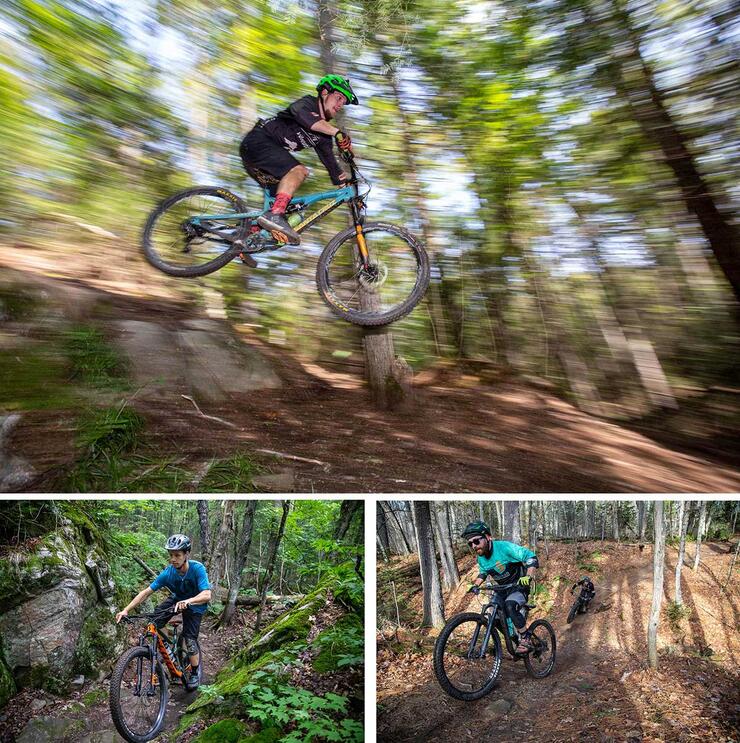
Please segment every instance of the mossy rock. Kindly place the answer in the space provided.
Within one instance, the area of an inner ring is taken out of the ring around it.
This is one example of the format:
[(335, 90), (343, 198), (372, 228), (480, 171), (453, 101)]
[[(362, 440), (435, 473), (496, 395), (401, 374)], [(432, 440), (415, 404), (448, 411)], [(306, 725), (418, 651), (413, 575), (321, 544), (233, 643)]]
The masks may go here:
[(279, 728), (273, 727), (268, 727), (255, 734), (243, 738), (238, 741), (238, 743), (276, 743), (283, 737), (283, 733)]
[(0, 658), (0, 709), (2, 709), (10, 698), (16, 693), (16, 686), (13, 678), (4, 661)]
[(122, 639), (125, 634), (125, 630), (114, 623), (114, 617), (110, 610), (102, 605), (98, 605), (93, 611), (87, 614), (78, 639), (74, 659), (74, 672), (88, 675), (95, 674), (100, 668), (101, 662), (109, 662), (117, 656), (122, 648)]
[(207, 728), (194, 739), (192, 743), (239, 743), (247, 732), (245, 724), (240, 720), (233, 718), (225, 718)]
[(326, 600), (326, 590), (319, 590), (308, 595), (292, 609), (279, 617), (271, 624), (237, 656), (237, 660), (240, 664), (249, 663), (266, 652), (282, 647), (296, 640), (305, 640), (310, 630), (312, 622), (311, 618), (324, 604)]
[(330, 673), (339, 670), (339, 661), (344, 656), (350, 655), (355, 650), (349, 636), (358, 632), (363, 633), (363, 622), (357, 615), (348, 614), (341, 617), (336, 623), (319, 634), (312, 644), (312, 646), (319, 649), (318, 655), (313, 659), (312, 664), (315, 671), (321, 674)]

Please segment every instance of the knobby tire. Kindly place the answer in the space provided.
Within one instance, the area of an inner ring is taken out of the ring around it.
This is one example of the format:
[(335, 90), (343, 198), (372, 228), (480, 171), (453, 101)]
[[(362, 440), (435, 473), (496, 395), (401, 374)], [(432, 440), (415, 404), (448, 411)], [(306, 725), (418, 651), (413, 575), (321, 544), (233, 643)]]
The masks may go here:
[(162, 690), (160, 697), (160, 707), (155, 723), (151, 729), (145, 733), (139, 734), (131, 731), (127, 726), (121, 706), (120, 693), (124, 672), (132, 659), (141, 656), (143, 665), (142, 674), (148, 669), (150, 653), (149, 648), (138, 646), (130, 649), (120, 657), (111, 675), (110, 690), (110, 710), (112, 719), (117, 730), (122, 737), (131, 743), (145, 743), (156, 737), (160, 732), (164, 724), (168, 699), (168, 691), (166, 673), (158, 658), (155, 662), (155, 672)]
[(232, 247), (224, 249), (224, 252), (212, 259), (199, 265), (190, 266), (174, 265), (168, 262), (158, 253), (153, 241), (153, 232), (159, 218), (179, 202), (191, 196), (211, 196), (222, 200), (232, 208), (240, 212), (246, 212), (249, 208), (239, 197), (224, 188), (203, 186), (184, 190), (162, 201), (149, 216), (142, 233), (142, 246), (145, 256), (149, 263), (159, 270), (169, 275), (179, 277), (196, 277), (206, 275), (221, 268), (238, 256), (240, 249)]
[(362, 225), (365, 236), (374, 232), (384, 232), (399, 238), (409, 246), (416, 260), (416, 280), (406, 299), (388, 310), (380, 313), (355, 310), (346, 306), (332, 290), (329, 279), (329, 269), (333, 260), (344, 243), (350, 241), (353, 245), (356, 238), (355, 227), (350, 227), (334, 236), (324, 249), (318, 261), (316, 275), (316, 281), (320, 295), (334, 314), (344, 320), (360, 326), (375, 327), (387, 325), (398, 320), (411, 312), (424, 296), (429, 285), (430, 279), (429, 258), (423, 246), (412, 233), (405, 229), (389, 223), (373, 222)]
[(489, 618), (473, 612), (465, 612), (451, 618), (444, 627), (436, 641), (433, 653), (434, 672), (441, 687), (449, 695), (456, 699), (463, 701), (475, 701), (485, 696), (491, 692), (496, 684), (500, 670), (503, 656), (500, 638), (496, 629), (492, 631), (489, 642), (488, 651), (492, 666), (492, 671), (484, 686), (475, 691), (469, 692), (460, 690), (451, 683), (444, 669), (444, 652), (445, 646), (453, 631), (462, 623), (476, 621), (480, 623), (480, 632), (485, 632), (488, 624)]

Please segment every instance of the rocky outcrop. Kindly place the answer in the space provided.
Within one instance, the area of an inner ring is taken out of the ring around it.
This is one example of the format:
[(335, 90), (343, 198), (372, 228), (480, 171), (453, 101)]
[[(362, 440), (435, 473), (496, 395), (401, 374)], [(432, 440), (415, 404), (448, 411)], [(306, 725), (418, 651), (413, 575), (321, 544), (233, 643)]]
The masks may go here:
[(115, 588), (103, 549), (90, 531), (81, 529), (63, 517), (56, 530), (6, 551), (0, 561), (0, 586), (4, 599), (0, 611), (0, 707), (15, 690), (26, 686), (43, 687), (56, 692), (66, 689), (71, 676), (94, 671), (101, 658), (112, 661), (121, 649), (113, 616), (112, 596)]

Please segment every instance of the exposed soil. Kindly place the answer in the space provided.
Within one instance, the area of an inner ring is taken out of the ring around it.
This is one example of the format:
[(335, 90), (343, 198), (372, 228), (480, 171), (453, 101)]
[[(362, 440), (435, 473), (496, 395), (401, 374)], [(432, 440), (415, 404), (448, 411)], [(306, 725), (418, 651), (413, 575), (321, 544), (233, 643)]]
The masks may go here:
[[(476, 702), (460, 702), (446, 695), (436, 681), (430, 662), (434, 636), (408, 627), (380, 632), (378, 659), (378, 741), (398, 743), (475, 740), (557, 743), (568, 741), (633, 742), (735, 741), (740, 720), (740, 687), (738, 683), (740, 594), (736, 580), (727, 592), (723, 588), (731, 557), (727, 544), (704, 544), (700, 569), (695, 573), (686, 565), (682, 572), (683, 597), (692, 614), (674, 631), (663, 613), (659, 633), (659, 670), (647, 669), (647, 625), (652, 593), (652, 554), (649, 545), (641, 552), (636, 545), (591, 542), (578, 547), (600, 566), (594, 575), (597, 593), (588, 612), (567, 625), (566, 617), (573, 600), (568, 590), (581, 574), (573, 545), (551, 544), (549, 557), (542, 561), (541, 580), (562, 576), (546, 616), (555, 629), (558, 643), (556, 666), (547, 679), (531, 679), (523, 666), (505, 652), (499, 682), (491, 694)], [(379, 566), (379, 586), (388, 585), (386, 571), (391, 571), (408, 615), (421, 618), (418, 571), (408, 578), (413, 557)], [(461, 570), (468, 570), (462, 585), (446, 598), (446, 615), (481, 610), (477, 600), (464, 592), (475, 574), (471, 557), (460, 560)], [(667, 548), (664, 603), (673, 598), (676, 548)], [(545, 614), (541, 606), (530, 614), (531, 621)], [(687, 564), (694, 550), (687, 548)]]
[[(235, 342), (267, 361), (282, 382), (282, 388), (241, 393), (225, 390), (218, 401), (199, 398), (201, 413), (183, 395), (194, 395), (184, 380), (172, 379), (153, 393), (144, 388), (130, 394), (130, 403), (147, 419), (145, 442), (162, 454), (173, 454), (194, 472), (214, 457), (225, 457), (238, 451), (252, 454), (270, 470), (291, 469), (296, 492), (530, 492), (735, 492), (740, 490), (740, 472), (732, 439), (723, 450), (720, 442), (711, 449), (664, 443), (624, 426), (587, 415), (550, 392), (515, 380), (487, 384), (476, 376), (449, 369), (422, 372), (415, 378), (415, 399), (409, 410), (385, 413), (374, 408), (360, 376), (296, 358), (284, 347), (270, 346), (246, 326), (232, 328), (224, 321)], [(171, 333), (200, 317), (192, 306), (176, 301), (177, 295), (164, 280), (152, 291), (131, 279), (52, 279), (38, 273), (49, 268), (34, 266), (36, 273), (15, 270), (15, 275), (60, 291), (83, 290), (88, 305), (97, 298), (105, 301), (111, 338), (120, 320), (138, 320)], [(26, 492), (55, 490), (56, 475), (73, 461), (75, 420), (79, 410), (64, 408), (25, 412), (10, 441), (9, 452), (29, 460), (40, 476), (25, 488)], [(153, 360), (172, 350), (156, 346), (155, 334), (147, 354)], [(207, 348), (202, 351), (202, 366), (207, 370), (212, 361)], [(298, 459), (262, 454), (257, 449), (269, 449)]]

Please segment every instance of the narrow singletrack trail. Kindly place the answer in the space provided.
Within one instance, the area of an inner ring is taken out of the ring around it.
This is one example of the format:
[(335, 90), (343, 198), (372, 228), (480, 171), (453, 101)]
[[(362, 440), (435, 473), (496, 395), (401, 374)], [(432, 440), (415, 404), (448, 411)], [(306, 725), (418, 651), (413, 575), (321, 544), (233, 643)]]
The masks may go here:
[[(740, 700), (737, 688), (737, 663), (740, 656), (740, 642), (736, 634), (737, 590), (732, 601), (723, 601), (716, 617), (705, 616), (705, 608), (717, 594), (716, 575), (729, 556), (713, 550), (696, 576), (685, 566), (685, 600), (702, 615), (702, 621), (692, 621), (679, 653), (661, 655), (658, 673), (647, 670), (647, 620), (652, 594), (652, 559), (649, 546), (641, 554), (636, 546), (606, 546), (605, 569), (596, 580), (597, 594), (587, 613), (568, 625), (566, 619), (572, 600), (569, 583), (560, 581), (547, 617), (555, 629), (558, 645), (556, 666), (548, 678), (536, 680), (528, 676), (522, 662), (515, 662), (505, 650), (499, 682), (491, 694), (474, 703), (459, 702), (446, 695), (437, 684), (431, 666), (432, 638), (417, 637), (416, 647), (399, 656), (389, 653), (381, 637), (379, 641), (378, 716), (378, 740), (387, 743), (448, 743), (452, 740), (528, 741), (542, 743), (602, 741), (607, 742), (730, 740), (726, 732), (736, 723)], [(466, 596), (462, 586), (448, 600), (448, 617), (459, 611), (480, 609), (476, 599)], [(551, 548), (559, 556), (552, 567), (559, 572), (572, 562), (560, 546)], [(715, 658), (700, 657), (695, 651), (710, 635)], [(671, 560), (676, 560), (674, 549), (666, 567), (666, 591), (672, 582)], [(664, 644), (670, 634), (664, 618), (661, 637)], [(530, 621), (543, 615), (539, 607), (530, 614)]]

